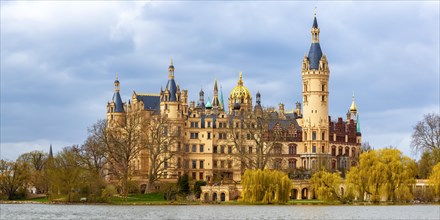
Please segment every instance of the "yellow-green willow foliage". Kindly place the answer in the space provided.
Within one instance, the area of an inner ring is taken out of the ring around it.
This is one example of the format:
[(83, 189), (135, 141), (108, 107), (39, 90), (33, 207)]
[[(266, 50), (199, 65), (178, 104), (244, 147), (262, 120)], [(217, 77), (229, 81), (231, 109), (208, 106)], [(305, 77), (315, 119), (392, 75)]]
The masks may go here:
[(338, 173), (331, 173), (323, 170), (318, 172), (314, 174), (310, 180), (311, 187), (315, 194), (319, 200), (327, 200), (325, 201), (334, 200), (343, 200), (343, 193), (340, 189), (342, 183), (342, 179)]
[(243, 201), (253, 203), (261, 202), (266, 203), (286, 203), (288, 200), (291, 187), (291, 182), (287, 175), (281, 171), (261, 170), (246, 170), (242, 177), (243, 195)]
[(434, 191), (437, 196), (440, 196), (440, 163), (437, 163), (433, 168), (429, 177), (429, 183), (433, 185)]
[(371, 201), (389, 200), (392, 201), (407, 201), (411, 200), (413, 196), (411, 192), (411, 188), (415, 181), (416, 167), (415, 161), (408, 157), (402, 155), (402, 153), (397, 149), (385, 148), (387, 149), (374, 150), (361, 154), (360, 159), (360, 164), (358, 167), (350, 169), (347, 175), (346, 182), (347, 188), (352, 189), (355, 195), (359, 200), (363, 200), (365, 193)]

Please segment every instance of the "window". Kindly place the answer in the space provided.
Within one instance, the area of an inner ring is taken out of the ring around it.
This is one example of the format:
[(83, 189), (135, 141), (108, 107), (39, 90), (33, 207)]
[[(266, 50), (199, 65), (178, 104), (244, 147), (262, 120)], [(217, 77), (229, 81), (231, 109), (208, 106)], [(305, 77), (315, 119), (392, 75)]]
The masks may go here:
[(181, 152), (181, 144), (179, 141), (177, 144), (177, 151), (180, 152)]
[(195, 180), (196, 180), (196, 172), (192, 172), (192, 179)]
[(281, 163), (282, 163), (281, 159), (276, 159), (274, 162), (274, 169), (281, 169)]
[(187, 170), (189, 167), (189, 160), (184, 160), (184, 165)]
[(164, 152), (167, 153), (168, 151), (168, 145), (166, 143), (164, 146)]
[(312, 146), (312, 153), (316, 153), (316, 146)]
[(274, 146), (274, 153), (277, 154), (281, 154), (282, 152), (282, 148), (280, 144), (278, 144)]
[(189, 150), (189, 144), (185, 144), (185, 152), (187, 152), (188, 154)]
[(221, 168), (225, 168), (225, 161), (223, 160), (221, 160), (220, 166)]
[(191, 128), (198, 128), (198, 122), (191, 122), (190, 125)]
[(218, 164), (217, 166), (218, 162), (217, 160), (213, 160), (213, 167), (216, 168), (217, 168)]
[(289, 169), (295, 169), (296, 167), (296, 160), (290, 159), (289, 162), (288, 167), (289, 165)]
[(190, 133), (190, 139), (198, 139), (198, 133)]
[(289, 148), (289, 154), (292, 154), (290, 155), (295, 154), (296, 154), (296, 145), (290, 145)]
[(211, 126), (211, 122), (207, 122), (207, 127), (210, 128)]
[(197, 150), (197, 145), (193, 144), (192, 147), (192, 152), (196, 152)]
[(347, 146), (345, 149), (345, 156), (349, 156), (349, 148)]
[(322, 96), (321, 98), (322, 100), (320, 101), (324, 102), (325, 100), (325, 96)]
[(164, 161), (164, 168), (167, 169), (168, 167), (168, 162), (166, 161)]
[(226, 139), (226, 133), (219, 133), (219, 139)]
[(204, 162), (205, 161), (201, 160), (199, 162), (199, 167), (200, 169), (204, 169)]
[(227, 162), (229, 170), (230, 169), (232, 168), (232, 160), (228, 160)]
[(336, 149), (334, 145), (332, 148), (332, 156), (336, 156)]
[(248, 133), (246, 136), (247, 138), (247, 140), (251, 140), (251, 134)]
[(353, 146), (352, 151), (352, 157), (355, 157), (356, 155), (356, 150)]
[(221, 154), (224, 154), (225, 152), (225, 146), (221, 146)]
[(314, 130), (312, 133), (312, 140), (316, 140), (316, 132)]
[(253, 150), (253, 148), (254, 147), (250, 146), (248, 148), (248, 153), (251, 154)]
[(321, 152), (324, 153), (325, 153), (325, 147), (323, 145), (321, 148)]
[(199, 180), (203, 180), (204, 178), (203, 172), (200, 172), (199, 175)]
[(232, 154), (232, 146), (228, 146), (228, 154)]
[(218, 153), (218, 146), (213, 146), (213, 153)]
[(325, 91), (325, 85), (322, 85), (322, 91)]
[(181, 159), (180, 156), (177, 160), (177, 168), (179, 168), (180, 170), (181, 166)]
[(209, 131), (207, 134), (207, 139), (211, 139), (211, 133)]
[(192, 169), (196, 169), (197, 161), (196, 160), (192, 160)]
[(342, 147), (339, 147), (339, 148), (338, 152), (339, 150), (338, 155), (342, 155)]
[(200, 145), (199, 148), (199, 152), (204, 152), (204, 145)]

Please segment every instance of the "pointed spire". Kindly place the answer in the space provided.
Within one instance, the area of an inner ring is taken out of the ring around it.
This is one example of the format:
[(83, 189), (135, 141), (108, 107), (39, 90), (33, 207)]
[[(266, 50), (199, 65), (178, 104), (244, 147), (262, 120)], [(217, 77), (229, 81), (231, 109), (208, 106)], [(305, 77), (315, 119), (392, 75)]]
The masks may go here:
[(49, 154), (49, 158), (53, 158), (53, 155), (52, 144), (50, 144)]
[(350, 108), (350, 112), (357, 112), (357, 108), (354, 100), (354, 91), (352, 97), (352, 102)]
[(212, 107), (212, 105), (210, 101), (210, 97), (208, 95), (208, 100), (205, 106), (207, 109), (211, 109)]
[(173, 60), (171, 57), (170, 61), (170, 65), (168, 69), (169, 71), (169, 79), (174, 79), (174, 71), (175, 69), (173, 64)]
[(222, 86), (220, 86), (220, 105), (222, 109), (226, 109), (224, 107), (224, 102), (222, 90)]
[(243, 74), (241, 70), (239, 74), (239, 78), (238, 85), (242, 86), (243, 85), (242, 74)]
[(118, 79), (118, 74), (116, 71), (116, 77), (114, 83), (115, 88), (114, 89), (115, 92), (119, 92), (120, 90), (120, 86), (119, 88), (120, 84), (120, 83)]

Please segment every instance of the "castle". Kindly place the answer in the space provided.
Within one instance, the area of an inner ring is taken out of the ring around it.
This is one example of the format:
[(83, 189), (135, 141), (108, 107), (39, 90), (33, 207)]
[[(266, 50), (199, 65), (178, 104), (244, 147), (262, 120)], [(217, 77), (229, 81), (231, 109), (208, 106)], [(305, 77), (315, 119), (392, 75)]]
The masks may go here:
[[(245, 169), (260, 168), (284, 170), (292, 180), (307, 178), (312, 171), (323, 167), (335, 171), (344, 171), (358, 163), (361, 147), (361, 136), (357, 108), (353, 98), (345, 119), (340, 117), (333, 122), (328, 114), (329, 81), (330, 71), (326, 55), (322, 52), (319, 40), (320, 31), (315, 14), (311, 31), (311, 44), (308, 54), (302, 61), (302, 103), (296, 103), (296, 109), (290, 112), (285, 110), (284, 104), (279, 104), (278, 108), (263, 108), (260, 93), (256, 92), (254, 104), (251, 92), (246, 88), (242, 73), (240, 73), (237, 85), (230, 93), (226, 104), (215, 80), (213, 91), (213, 98), (206, 100), (203, 89), (199, 93), (199, 100), (188, 102), (188, 91), (180, 88), (175, 79), (175, 70), (172, 60), (168, 70), (168, 81), (159, 94), (147, 94), (134, 91), (128, 103), (122, 101), (120, 93), (120, 82), (116, 78), (113, 98), (107, 105), (107, 114), (108, 126), (117, 126), (119, 121), (132, 112), (141, 111), (145, 120), (157, 116), (166, 117), (170, 125), (178, 130), (177, 140), (169, 149), (175, 153), (173, 157), (163, 163), (163, 170), (159, 182), (175, 181), (186, 172), (192, 180), (202, 180), (214, 185), (225, 185), (239, 182)], [(133, 178), (141, 184), (145, 184), (149, 163), (148, 152), (142, 152), (132, 162)], [(258, 122), (262, 123), (258, 134)], [(298, 77), (292, 73), (292, 77)]]

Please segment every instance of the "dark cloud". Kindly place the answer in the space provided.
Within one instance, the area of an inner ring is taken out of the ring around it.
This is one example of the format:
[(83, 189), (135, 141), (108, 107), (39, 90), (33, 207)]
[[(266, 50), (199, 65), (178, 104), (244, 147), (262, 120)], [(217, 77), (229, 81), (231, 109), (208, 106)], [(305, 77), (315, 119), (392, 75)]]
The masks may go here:
[[(114, 74), (119, 73), (123, 100), (129, 99), (133, 90), (157, 94), (166, 83), (169, 60), (173, 57), (176, 70), (176, 79), (182, 88), (189, 89), (189, 100), (197, 100), (198, 92), (202, 86), (207, 96), (212, 96), (213, 83), (216, 78), (222, 86), (225, 100), (236, 83), (239, 71), (243, 71), (245, 83), (253, 95), (260, 90), (264, 106), (276, 106), (283, 101), (290, 110), (296, 101), (301, 101), (301, 63), (310, 46), (310, 28), (312, 24), (314, 4), (305, 2), (115, 2), (106, 4), (99, 2), (2, 2), (1, 13), (1, 157), (12, 159), (31, 149), (43, 149), (53, 142), (57, 151), (65, 145), (82, 143), (86, 136), (86, 128), (105, 115), (105, 104), (112, 98)], [(318, 7), (318, 23), (321, 29), (320, 39), (323, 51), (327, 56), (331, 68), (330, 91), (330, 114), (334, 119), (345, 114), (351, 102), (351, 95), (354, 90), (361, 119), (364, 139), (376, 147), (395, 145), (409, 154), (409, 144), (412, 127), (427, 112), (438, 111), (439, 89), (439, 2), (319, 2)]]

